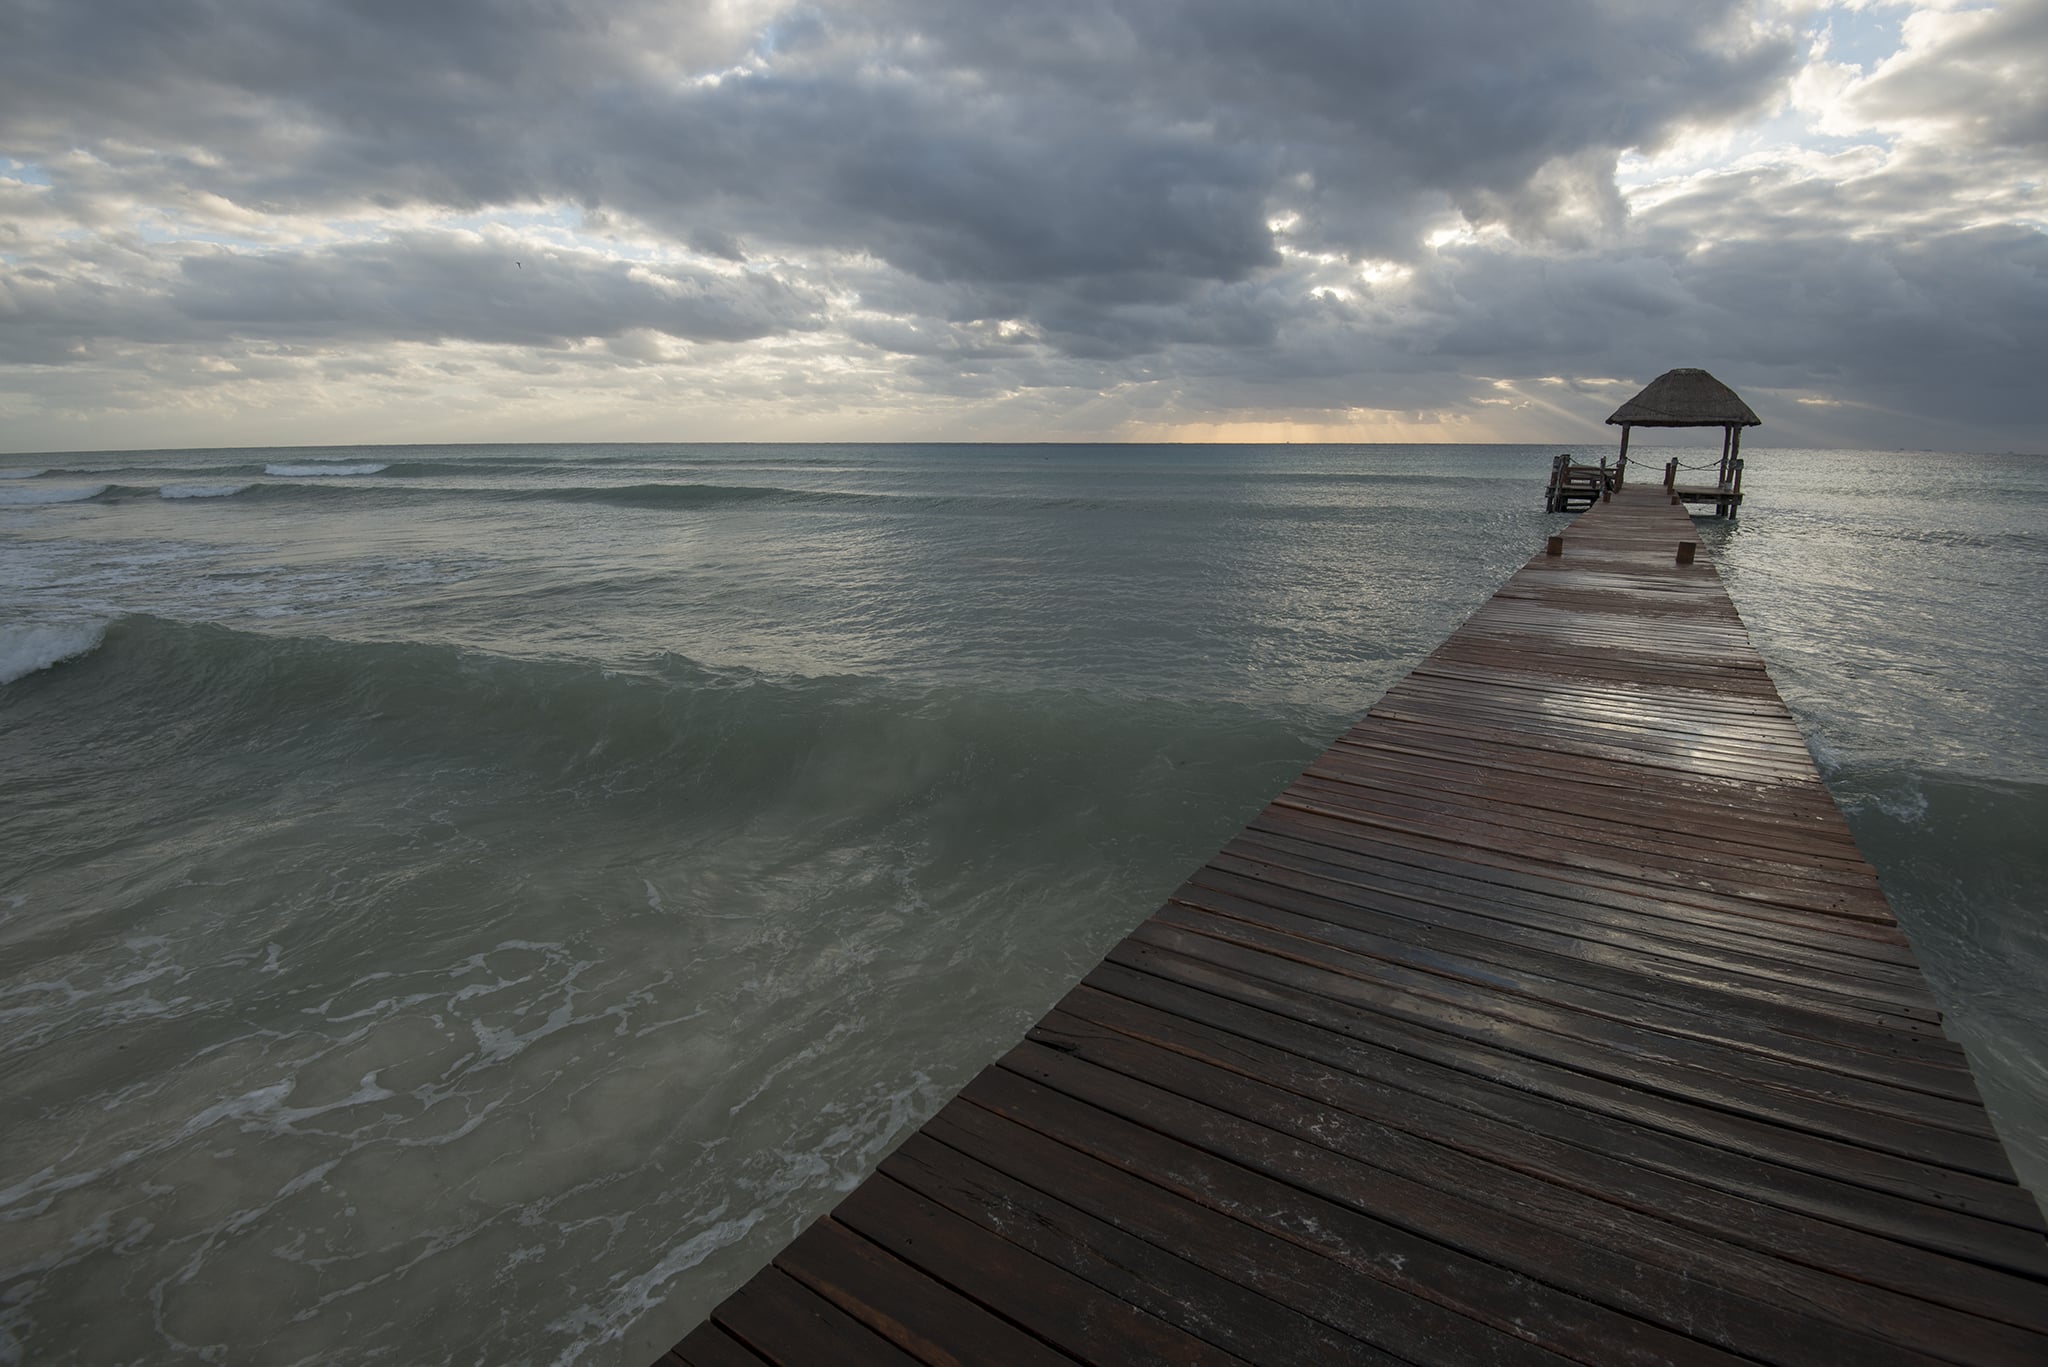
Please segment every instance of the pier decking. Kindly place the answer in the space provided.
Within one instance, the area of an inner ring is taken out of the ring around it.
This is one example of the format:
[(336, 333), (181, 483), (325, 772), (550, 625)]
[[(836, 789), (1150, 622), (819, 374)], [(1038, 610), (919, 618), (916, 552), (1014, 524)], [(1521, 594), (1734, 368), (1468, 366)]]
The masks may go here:
[(1626, 488), (1572, 523), (1558, 555), (1538, 554), (1002, 1057), (662, 1360), (674, 1364), (953, 1363), (1995, 1363), (2048, 1363), (2048, 1246), (1906, 943), (1709, 561), (1675, 563), (1693, 525), (1663, 490)]

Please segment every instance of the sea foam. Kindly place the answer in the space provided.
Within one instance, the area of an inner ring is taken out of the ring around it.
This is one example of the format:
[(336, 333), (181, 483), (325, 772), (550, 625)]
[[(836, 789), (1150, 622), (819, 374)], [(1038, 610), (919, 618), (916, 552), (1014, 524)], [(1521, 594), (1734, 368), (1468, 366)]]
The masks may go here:
[(64, 503), (88, 500), (105, 493), (110, 486), (104, 484), (0, 489), (0, 506), (19, 506)]
[(267, 475), (279, 477), (321, 477), (370, 475), (379, 473), (388, 468), (386, 464), (376, 463), (342, 464), (279, 464), (267, 464), (263, 469)]
[(24, 479), (37, 477), (48, 472), (43, 468), (27, 467), (23, 468), (10, 468), (0, 469), (0, 479)]
[(9, 684), (24, 676), (95, 649), (103, 639), (107, 622), (92, 622), (0, 626), (0, 685)]

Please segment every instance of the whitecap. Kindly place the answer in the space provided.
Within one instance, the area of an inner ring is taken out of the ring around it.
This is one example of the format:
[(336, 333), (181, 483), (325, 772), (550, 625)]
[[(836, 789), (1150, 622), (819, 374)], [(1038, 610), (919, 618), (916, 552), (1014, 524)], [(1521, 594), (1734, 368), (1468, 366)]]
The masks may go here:
[(0, 506), (21, 506), (63, 503), (89, 500), (105, 492), (111, 486), (103, 484), (0, 489)]
[(662, 1288), (668, 1281), (698, 1266), (715, 1253), (744, 1239), (764, 1217), (767, 1211), (757, 1208), (732, 1219), (723, 1219), (729, 1205), (723, 1203), (703, 1218), (711, 1222), (686, 1240), (669, 1248), (653, 1267), (620, 1283), (614, 1282), (612, 1290), (600, 1301), (585, 1304), (547, 1325), (552, 1332), (578, 1334), (577, 1342), (555, 1360), (557, 1367), (578, 1357), (585, 1348), (619, 1339), (629, 1326), (663, 1303)]
[(25, 467), (19, 468), (0, 468), (0, 479), (23, 479), (34, 478), (47, 473), (47, 468)]
[(264, 467), (265, 474), (280, 477), (307, 477), (373, 475), (388, 468), (386, 464), (372, 463), (356, 464), (269, 464)]
[(277, 1196), (281, 1198), (293, 1195), (309, 1186), (324, 1182), (333, 1169), (339, 1165), (340, 1159), (334, 1159), (314, 1166), (298, 1174), (278, 1189)]
[(160, 497), (167, 500), (223, 497), (235, 495), (250, 487), (247, 483), (231, 484), (178, 484), (161, 486), (158, 491)]
[(8, 684), (31, 673), (48, 668), (64, 660), (90, 652), (102, 642), (108, 622), (103, 621), (70, 623), (52, 623), (0, 626), (0, 685)]
[(1886, 816), (1904, 825), (1919, 826), (1925, 823), (1929, 809), (1928, 797), (1918, 784), (1909, 780), (1901, 788), (1870, 794), (1868, 801)]

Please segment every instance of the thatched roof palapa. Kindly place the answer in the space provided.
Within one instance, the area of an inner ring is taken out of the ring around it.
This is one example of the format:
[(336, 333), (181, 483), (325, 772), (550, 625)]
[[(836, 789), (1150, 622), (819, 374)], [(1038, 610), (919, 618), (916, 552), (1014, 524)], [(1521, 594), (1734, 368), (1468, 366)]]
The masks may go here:
[(1741, 427), (1762, 425), (1759, 418), (1731, 389), (1701, 368), (1678, 368), (1665, 372), (1605, 420), (1609, 425), (1674, 427), (1701, 426)]

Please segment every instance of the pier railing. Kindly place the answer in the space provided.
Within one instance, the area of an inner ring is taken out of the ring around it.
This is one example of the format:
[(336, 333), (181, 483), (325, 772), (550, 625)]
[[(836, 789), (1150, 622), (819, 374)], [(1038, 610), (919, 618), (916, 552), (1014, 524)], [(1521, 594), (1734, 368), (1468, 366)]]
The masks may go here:
[(1682, 485), (1677, 482), (1678, 473), (1683, 467), (1675, 455), (1666, 464), (1664, 475), (1664, 489), (1682, 503), (1714, 503), (1716, 516), (1735, 516), (1742, 501), (1743, 458), (1737, 456), (1714, 467), (1717, 482), (1703, 485)]
[(1628, 458), (1624, 454), (1611, 469), (1603, 455), (1595, 465), (1575, 462), (1569, 453), (1561, 453), (1553, 460), (1546, 492), (1545, 512), (1570, 511), (1587, 508), (1623, 486)]

